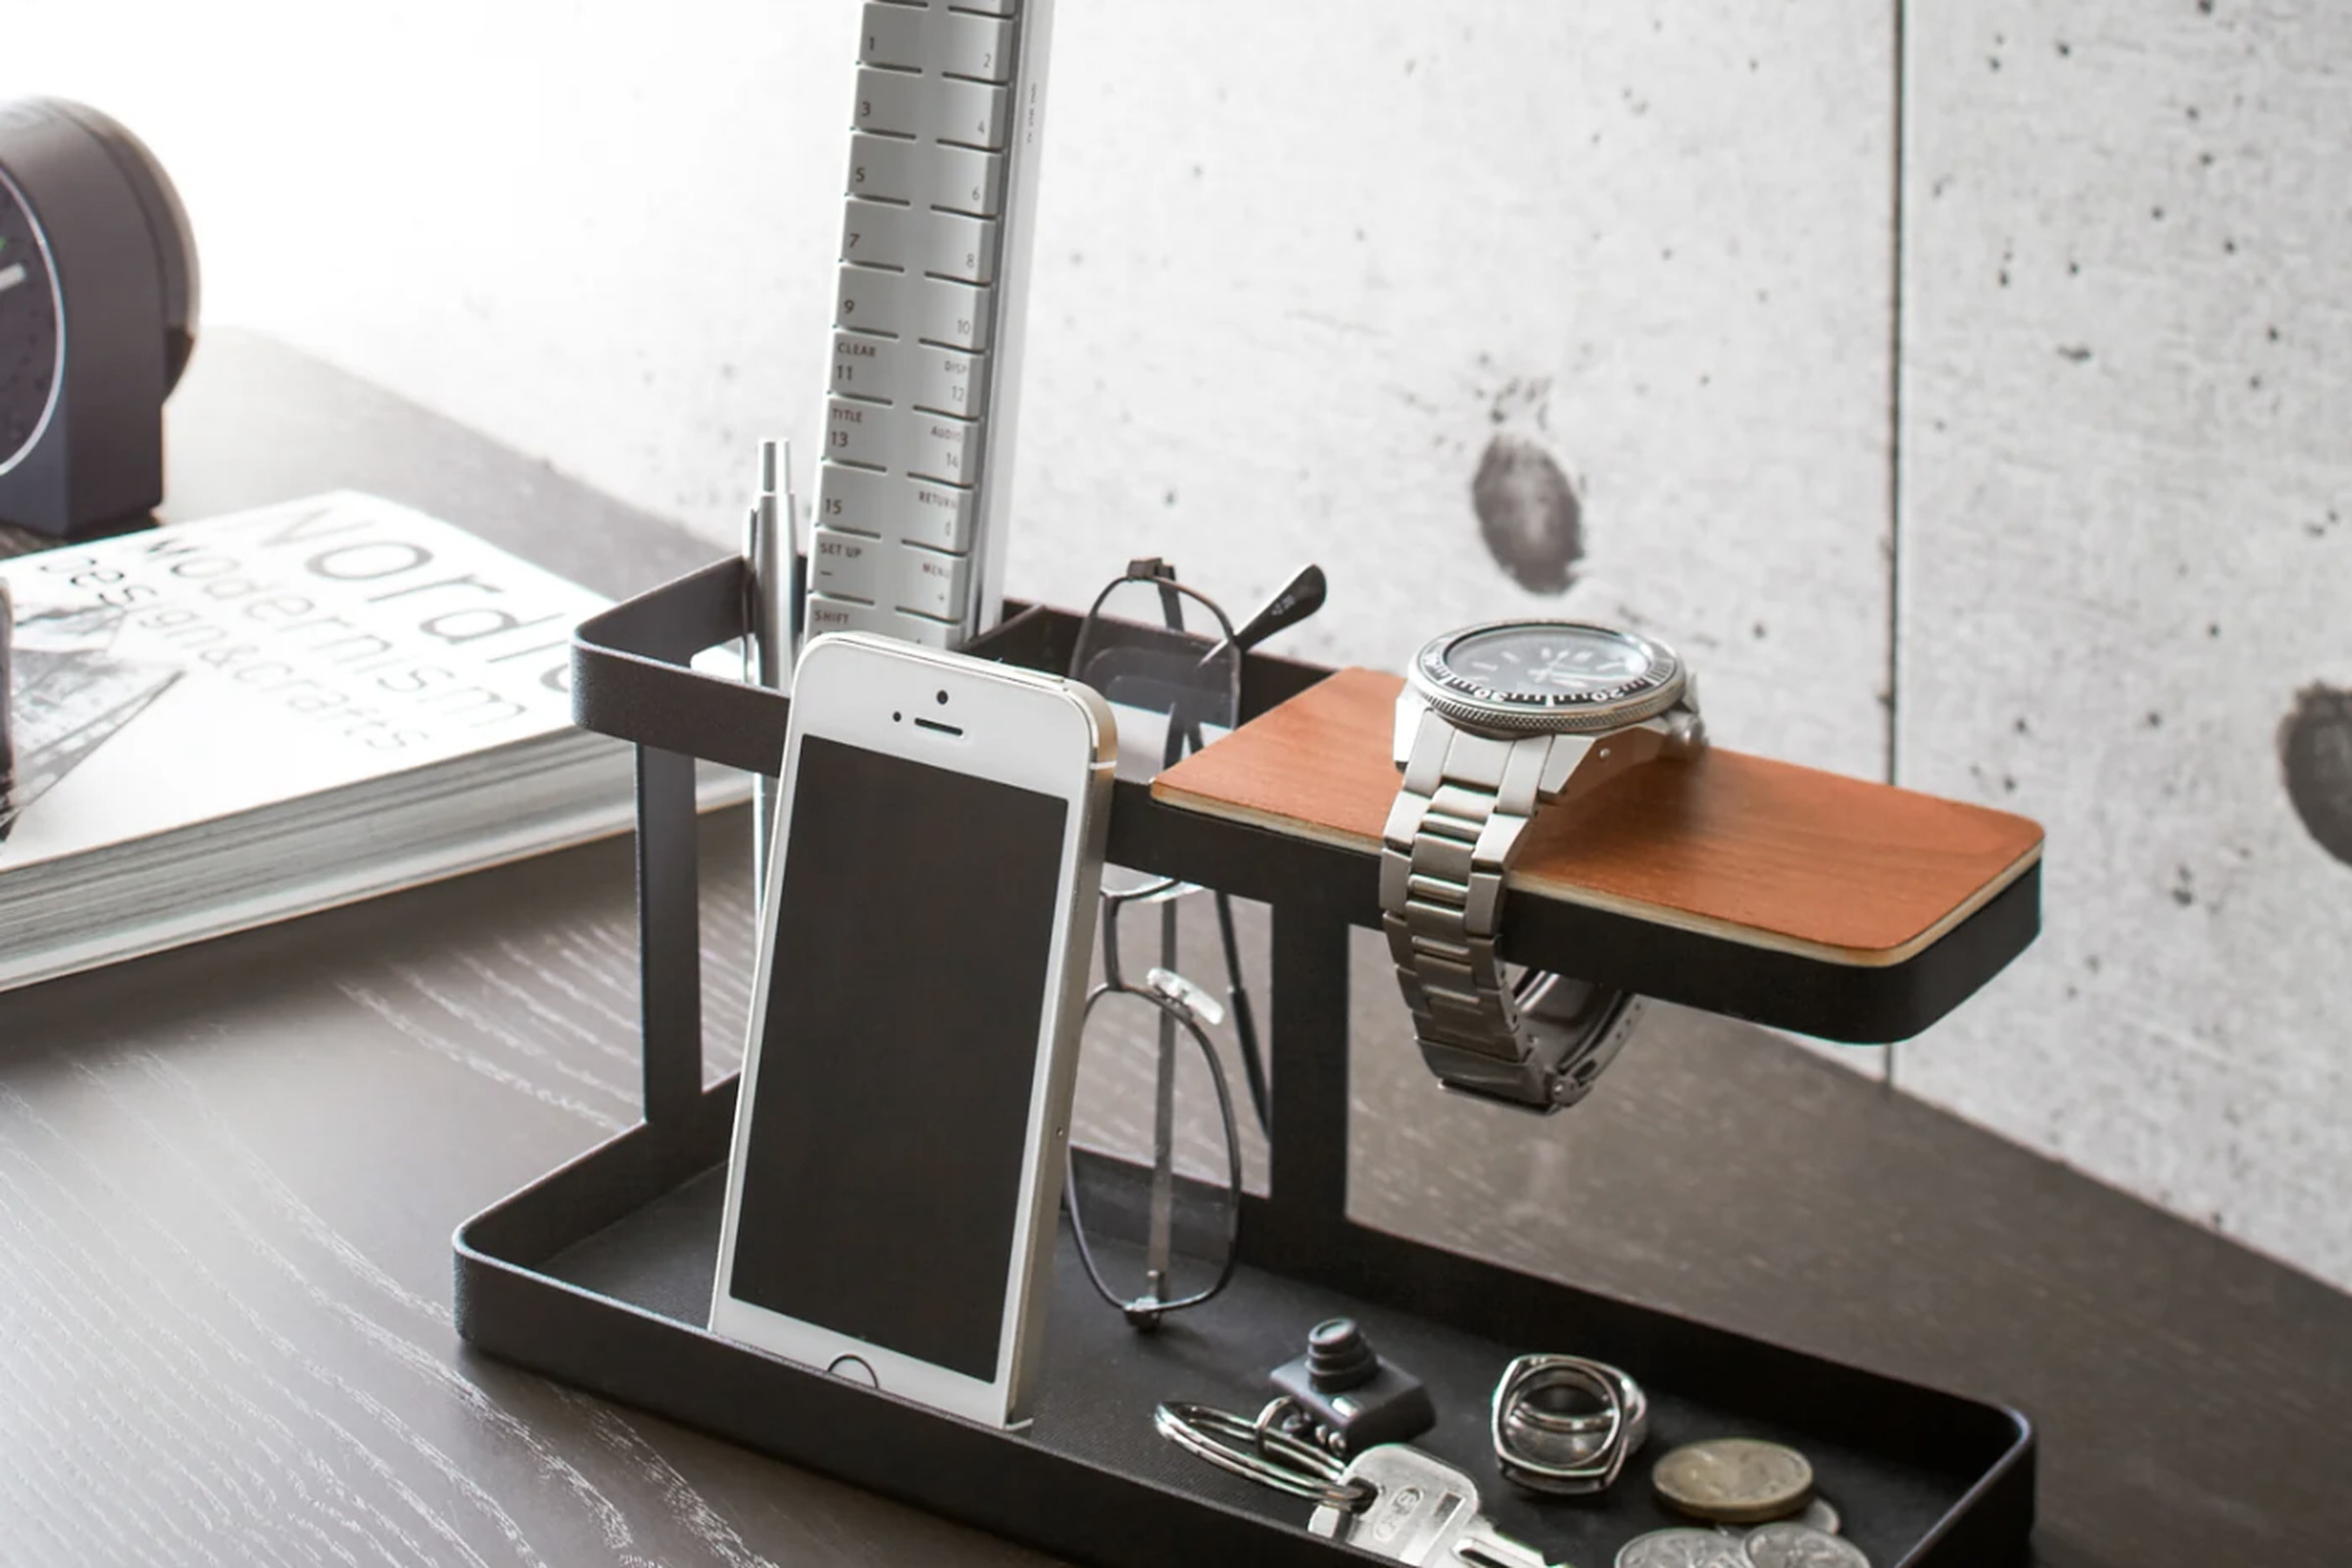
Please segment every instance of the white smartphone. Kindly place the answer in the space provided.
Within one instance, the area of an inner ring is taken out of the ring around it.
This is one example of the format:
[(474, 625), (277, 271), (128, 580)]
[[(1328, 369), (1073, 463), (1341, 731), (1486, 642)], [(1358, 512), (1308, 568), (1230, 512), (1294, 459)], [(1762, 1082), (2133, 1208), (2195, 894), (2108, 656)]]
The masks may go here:
[(1025, 1424), (1037, 1371), (1116, 748), (1110, 709), (1083, 685), (864, 632), (811, 640), (796, 670), (759, 966), (734, 1130), (710, 1324), (714, 1333), (966, 1418), (1008, 1427)]

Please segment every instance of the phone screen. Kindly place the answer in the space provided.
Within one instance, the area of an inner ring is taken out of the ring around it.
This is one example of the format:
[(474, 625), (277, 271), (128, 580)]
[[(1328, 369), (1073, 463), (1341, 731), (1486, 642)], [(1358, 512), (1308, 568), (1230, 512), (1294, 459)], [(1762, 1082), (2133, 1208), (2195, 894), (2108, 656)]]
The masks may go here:
[(738, 1298), (984, 1381), (996, 1377), (1046, 993), (1068, 803), (1054, 797), (808, 735), (801, 740), (788, 824), (782, 837), (783, 876), (748, 1144), (743, 1152), (731, 1293)]

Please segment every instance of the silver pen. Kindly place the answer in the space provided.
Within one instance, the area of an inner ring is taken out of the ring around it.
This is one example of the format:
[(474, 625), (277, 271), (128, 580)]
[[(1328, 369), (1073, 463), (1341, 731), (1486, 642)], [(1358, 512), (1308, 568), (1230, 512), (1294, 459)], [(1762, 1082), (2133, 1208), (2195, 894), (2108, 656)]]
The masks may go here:
[[(771, 439), (760, 442), (759, 493), (747, 518), (745, 559), (747, 564), (746, 681), (772, 690), (784, 690), (792, 658), (791, 603), (791, 563), (795, 560), (793, 503), (788, 444)], [(755, 780), (754, 865), (760, 895), (756, 907), (762, 907), (771, 858), (780, 781), (763, 774)]]

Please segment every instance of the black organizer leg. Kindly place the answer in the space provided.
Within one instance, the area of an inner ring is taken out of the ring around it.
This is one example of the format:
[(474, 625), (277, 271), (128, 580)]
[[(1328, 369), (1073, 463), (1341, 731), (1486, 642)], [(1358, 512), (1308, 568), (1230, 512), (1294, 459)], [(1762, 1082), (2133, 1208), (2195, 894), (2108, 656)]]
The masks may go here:
[(689, 1120), (702, 1096), (702, 1037), (699, 925), (699, 885), (694, 759), (642, 745), (636, 751), (638, 789), (637, 876), (642, 990), (644, 1117), (650, 1126), (680, 1126)]
[(1344, 916), (1314, 899), (1279, 902), (1272, 908), (1271, 1040), (1272, 1077), (1271, 1195), (1262, 1235), (1251, 1237), (1251, 1251), (1263, 1245), (1280, 1250), (1259, 1255), (1310, 1256), (1331, 1246), (1340, 1233), (1347, 1202), (1349, 1103), (1349, 927)]

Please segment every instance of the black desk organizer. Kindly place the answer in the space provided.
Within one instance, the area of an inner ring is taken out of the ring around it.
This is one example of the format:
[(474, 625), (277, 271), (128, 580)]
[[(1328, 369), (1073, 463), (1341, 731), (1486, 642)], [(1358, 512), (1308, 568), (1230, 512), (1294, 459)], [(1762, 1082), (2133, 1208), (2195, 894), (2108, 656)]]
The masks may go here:
[[(1246, 1200), (1242, 1268), (1227, 1296), (1141, 1337), (1090, 1293), (1063, 1234), (1042, 1391), (1033, 1427), (1016, 1435), (977, 1426), (712, 1337), (706, 1322), (735, 1081), (703, 1087), (693, 758), (761, 772), (780, 766), (787, 699), (682, 667), (695, 653), (743, 635), (743, 573), (731, 560), (679, 579), (583, 624), (574, 649), (576, 721), (638, 745), (644, 1121), (463, 1224), (455, 1239), (456, 1325), (467, 1343), (554, 1377), (1079, 1561), (1118, 1565), (1305, 1564), (1380, 1560), (1306, 1534), (1307, 1505), (1214, 1471), (1156, 1438), (1153, 1404), (1180, 1396), (1251, 1412), (1267, 1397), (1266, 1370), (1296, 1354), (1308, 1324), (1341, 1312), (1360, 1319), (1379, 1348), (1431, 1384), (1441, 1423), (1420, 1443), (1479, 1478), (1490, 1515), (1555, 1561), (1605, 1568), (1624, 1540), (1673, 1523), (1645, 1487), (1648, 1459), (1681, 1442), (1732, 1434), (1781, 1438), (1804, 1448), (1853, 1539), (1881, 1568), (1973, 1568), (2022, 1557), (2034, 1513), (2034, 1433), (2023, 1415), (1448, 1252), (1347, 1219), (1348, 926), (1377, 924), (1374, 858), (1155, 805), (1143, 785), (1118, 785), (1108, 851), (1114, 864), (1214, 884), (1271, 904), (1273, 1138), (1270, 1196)], [(1486, 1401), (1507, 1358), (1527, 1350), (1572, 1350), (1620, 1364), (1652, 1398), (1651, 1443), (1603, 1500), (1536, 1502), (1499, 1482), (1486, 1444)], [(2038, 890), (2027, 878), (1932, 950), (1946, 961), (1913, 978), (1947, 1008), (2033, 939)], [(1818, 1031), (1841, 1005), (1838, 975), (1789, 975), (1770, 990), (1732, 986), (1685, 963), (1653, 993)], [(1066, 613), (1020, 608), (974, 652), (1037, 667), (1064, 668), (1077, 623)], [(1252, 655), (1244, 683), (1248, 717), (1314, 683), (1323, 670)], [(1619, 949), (1653, 928), (1630, 916), (1597, 916), (1625, 930), (1587, 932)], [(1530, 898), (1534, 943), (1567, 910)]]

